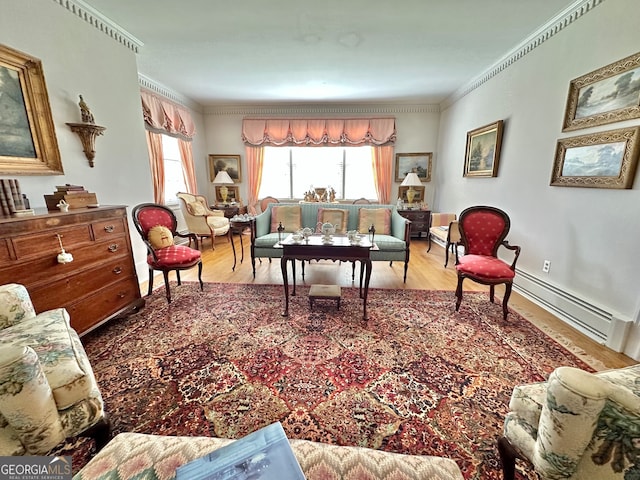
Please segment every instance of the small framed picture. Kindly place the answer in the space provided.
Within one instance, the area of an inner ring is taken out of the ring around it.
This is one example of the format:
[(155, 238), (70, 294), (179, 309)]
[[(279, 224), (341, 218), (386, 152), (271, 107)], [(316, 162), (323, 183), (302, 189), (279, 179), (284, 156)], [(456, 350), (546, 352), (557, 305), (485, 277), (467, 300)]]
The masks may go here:
[[(413, 188), (415, 191), (414, 203), (419, 203), (424, 201), (425, 191), (425, 186), (418, 186)], [(408, 202), (407, 191), (412, 187), (404, 186), (399, 186), (399, 196), (403, 202)]]
[(555, 186), (588, 187), (596, 188), (627, 189), (632, 188), (633, 182), (638, 161), (640, 127), (633, 127), (561, 139), (557, 144), (555, 159), (550, 185)]
[[(228, 193), (227, 194), (227, 203), (235, 202), (240, 203), (241, 201), (239, 194), (239, 187), (234, 185), (235, 186), (228, 186), (227, 189)], [(223, 201), (223, 197), (220, 191), (222, 186), (215, 185), (215, 190), (216, 204), (220, 204), (224, 203)]]
[(415, 172), (422, 182), (429, 182), (431, 179), (432, 163), (432, 152), (428, 152), (424, 153), (397, 153), (395, 160), (395, 182), (402, 182), (408, 173)]
[(239, 183), (242, 181), (241, 168), (241, 155), (231, 155), (209, 154), (209, 161), (210, 181), (213, 182), (216, 176), (219, 171), (225, 170), (234, 181), (235, 183)]
[(496, 177), (497, 175), (501, 147), (503, 127), (503, 120), (498, 121), (468, 132), (467, 134), (464, 170), (463, 177)]

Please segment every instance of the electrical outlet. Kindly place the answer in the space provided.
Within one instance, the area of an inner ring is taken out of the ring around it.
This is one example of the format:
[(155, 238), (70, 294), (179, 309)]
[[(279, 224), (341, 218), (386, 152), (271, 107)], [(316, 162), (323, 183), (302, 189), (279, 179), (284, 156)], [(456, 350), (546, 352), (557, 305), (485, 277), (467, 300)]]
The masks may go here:
[(545, 273), (549, 273), (550, 269), (550, 262), (549, 260), (545, 260), (543, 264), (542, 271)]

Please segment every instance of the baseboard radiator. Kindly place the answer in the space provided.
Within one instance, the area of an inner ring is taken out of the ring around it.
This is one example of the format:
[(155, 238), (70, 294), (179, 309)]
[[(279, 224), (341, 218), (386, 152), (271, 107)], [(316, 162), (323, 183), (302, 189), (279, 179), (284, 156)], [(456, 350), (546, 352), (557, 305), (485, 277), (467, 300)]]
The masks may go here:
[(625, 319), (607, 310), (556, 286), (516, 268), (517, 272), (514, 282), (514, 290), (556, 316), (560, 319), (597, 342), (605, 345), (618, 352), (623, 351), (631, 323), (631, 319)]

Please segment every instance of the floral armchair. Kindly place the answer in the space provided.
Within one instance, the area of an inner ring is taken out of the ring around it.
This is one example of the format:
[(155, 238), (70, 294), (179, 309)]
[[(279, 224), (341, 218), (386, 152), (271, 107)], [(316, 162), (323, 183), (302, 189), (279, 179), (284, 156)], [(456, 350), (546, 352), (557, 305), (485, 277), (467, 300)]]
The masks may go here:
[(560, 367), (551, 374), (547, 382), (517, 386), (513, 391), (504, 426), (504, 436), (499, 439), (498, 444), (503, 466), (505, 480), (514, 479), (516, 458), (522, 458), (530, 463), (541, 479), (621, 479), (628, 480), (640, 478), (640, 365), (605, 371), (594, 374), (571, 367)]
[(76, 332), (71, 328), (68, 313), (62, 308), (36, 314), (26, 288), (18, 284), (0, 285), (0, 456), (45, 454), (67, 438), (78, 435), (91, 435), (96, 439), (97, 447), (101, 448), (109, 439), (110, 428), (103, 406), (103, 401), (85, 351)]

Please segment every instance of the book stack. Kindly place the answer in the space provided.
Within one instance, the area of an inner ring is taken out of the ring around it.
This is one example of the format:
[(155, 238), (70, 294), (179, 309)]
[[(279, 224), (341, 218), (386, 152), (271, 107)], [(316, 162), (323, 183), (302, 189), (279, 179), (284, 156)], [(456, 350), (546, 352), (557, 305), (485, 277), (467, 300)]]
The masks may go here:
[(62, 199), (68, 204), (70, 209), (84, 208), (91, 205), (95, 205), (98, 203), (96, 195), (97, 194), (88, 192), (83, 186), (79, 185), (66, 184), (61, 186), (57, 186), (53, 195), (44, 195), (45, 200), (48, 210), (58, 211), (58, 205)]
[(25, 201), (26, 197), (21, 192), (18, 179), (0, 179), (0, 207), (3, 216), (14, 216), (33, 215), (34, 211), (27, 206)]

